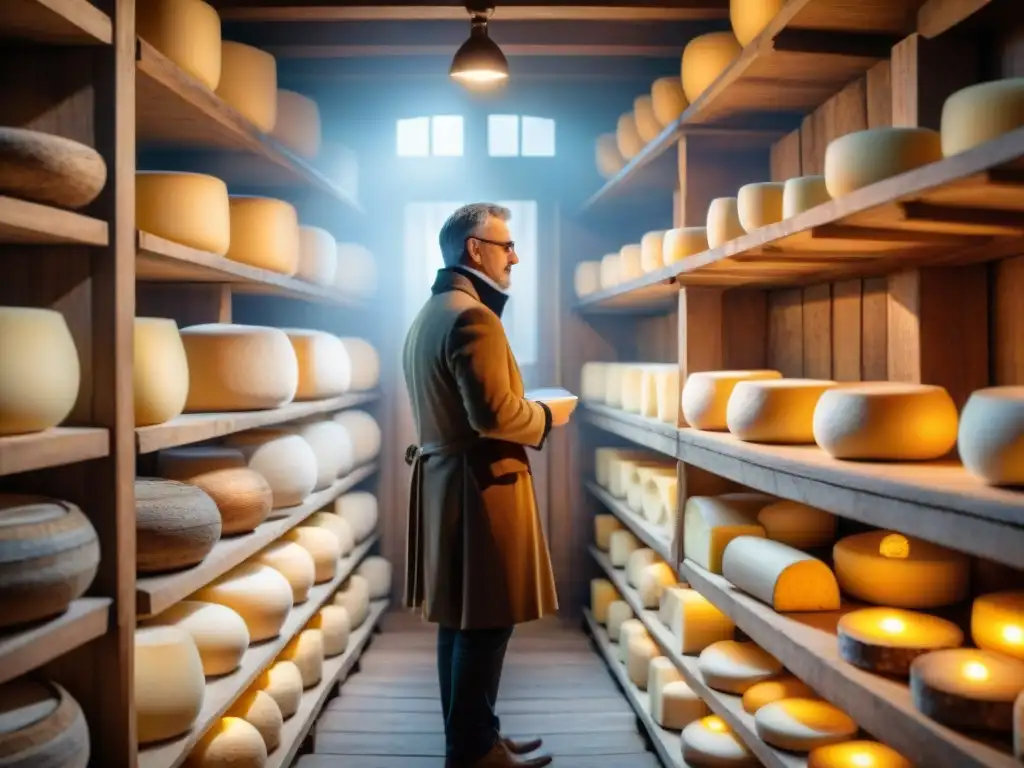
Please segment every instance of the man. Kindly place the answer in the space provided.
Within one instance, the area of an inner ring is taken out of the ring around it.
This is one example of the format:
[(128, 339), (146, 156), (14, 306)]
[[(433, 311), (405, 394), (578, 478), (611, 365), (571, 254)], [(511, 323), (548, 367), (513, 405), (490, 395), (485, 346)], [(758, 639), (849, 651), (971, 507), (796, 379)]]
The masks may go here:
[(446, 735), (447, 768), (506, 768), (548, 765), (550, 756), (527, 756), (542, 746), (539, 738), (517, 743), (501, 736), (494, 710), (505, 653), (514, 625), (555, 613), (557, 603), (549, 554), (537, 510), (526, 447), (541, 448), (554, 423), (548, 406), (524, 399), (523, 381), (500, 320), (517, 257), (508, 229), (509, 210), (489, 203), (461, 207), (443, 225), (439, 238), (444, 264), (432, 287), (432, 295), (413, 322), (404, 345), (403, 366), (420, 443), (407, 451), (406, 460), (414, 466), (408, 523), (406, 601), (409, 608), (421, 608), (426, 621), (439, 624), (437, 662)]

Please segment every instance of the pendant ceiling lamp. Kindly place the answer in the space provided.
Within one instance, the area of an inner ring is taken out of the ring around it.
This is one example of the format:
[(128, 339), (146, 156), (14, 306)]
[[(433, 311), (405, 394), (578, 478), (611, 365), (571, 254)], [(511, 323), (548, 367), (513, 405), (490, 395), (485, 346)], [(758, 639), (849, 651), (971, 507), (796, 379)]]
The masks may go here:
[(488, 37), (487, 23), (494, 10), (493, 6), (484, 6), (466, 5), (471, 18), (471, 30), (469, 39), (458, 49), (453, 58), (450, 70), (450, 77), (468, 85), (491, 84), (507, 80), (509, 73), (507, 60), (498, 45)]

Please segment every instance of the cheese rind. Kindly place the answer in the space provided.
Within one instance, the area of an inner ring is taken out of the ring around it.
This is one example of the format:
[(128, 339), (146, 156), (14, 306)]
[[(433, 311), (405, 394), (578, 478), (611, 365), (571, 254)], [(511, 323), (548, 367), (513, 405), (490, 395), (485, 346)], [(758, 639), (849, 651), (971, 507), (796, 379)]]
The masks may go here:
[(308, 160), (315, 159), (319, 153), (321, 145), (321, 120), (319, 107), (316, 101), (300, 93), (283, 89), (276, 89), (276, 118), (271, 136), (296, 155)]
[(678, 419), (679, 397), (679, 367), (675, 364), (652, 364), (644, 367), (640, 383), (641, 391), (640, 414), (647, 418), (651, 418), (674, 425)]
[(252, 558), (250, 562), (257, 563), (271, 567), (285, 578), (291, 587), (293, 604), (297, 605), (306, 601), (316, 579), (316, 565), (311, 554), (303, 547), (296, 542), (285, 539), (277, 539)]
[(580, 398), (586, 402), (603, 403), (605, 391), (605, 377), (607, 369), (607, 364), (600, 362), (586, 362), (581, 366), (580, 375)]
[(684, 556), (712, 573), (721, 574), (723, 554), (728, 544), (734, 539), (741, 536), (765, 537), (765, 531), (755, 518), (759, 511), (774, 500), (769, 497), (758, 494), (735, 493), (714, 497), (692, 497), (687, 500), (684, 512)]
[(217, 89), (221, 75), (221, 21), (216, 9), (201, 0), (153, 0), (140, 4), (136, 14), (136, 29), (138, 36), (155, 48), (179, 67), (211, 90)]
[(689, 41), (684, 49), (681, 62), (681, 77), (684, 93), (689, 103), (694, 103), (700, 96), (730, 65), (740, 54), (743, 49), (732, 32), (712, 32), (695, 37)]
[(785, 182), (783, 193), (783, 218), (790, 218), (831, 200), (826, 184), (824, 176), (815, 175), (790, 178)]
[(654, 455), (641, 449), (603, 447), (595, 450), (595, 481), (603, 488), (610, 489), (612, 480), (613, 468), (616, 459), (634, 459), (649, 458)]
[(228, 191), (225, 183), (218, 178), (208, 175), (189, 173), (146, 171), (137, 171), (135, 183), (136, 226), (140, 230), (183, 245), (220, 256), (227, 255), (231, 242), (231, 221)]
[(324, 605), (309, 623), (308, 628), (320, 630), (323, 642), (324, 656), (328, 658), (339, 655), (344, 652), (347, 648), (351, 632), (351, 624), (347, 609), (339, 605)]
[(599, 280), (601, 289), (606, 290), (615, 287), (621, 282), (620, 267), (620, 258), (619, 253), (611, 253), (603, 256), (599, 264)]
[(683, 88), (681, 78), (674, 76), (668, 76), (655, 79), (651, 89), (651, 97), (655, 118), (663, 128), (679, 119), (688, 104)]
[(178, 736), (188, 731), (200, 714), (205, 692), (205, 681), (200, 654), (191, 636), (183, 629), (166, 626), (137, 628), (134, 634), (134, 706), (136, 718), (136, 736), (140, 746)]
[(643, 606), (648, 609), (657, 609), (664, 591), (677, 583), (677, 579), (671, 567), (666, 563), (662, 561), (648, 565), (640, 571), (637, 581), (637, 594)]
[(294, 433), (300, 437), (310, 446), (316, 458), (317, 478), (314, 490), (323, 490), (334, 484), (338, 478), (348, 475), (355, 467), (355, 450), (348, 431), (340, 424), (332, 420), (320, 420), (316, 419), (297, 424), (294, 428)]
[(757, 517), (758, 522), (765, 530), (767, 538), (801, 550), (811, 549), (833, 544), (835, 540), (838, 519), (830, 513), (801, 503), (787, 500), (781, 500), (768, 505), (760, 510)]
[(651, 661), (648, 673), (648, 688), (652, 718), (664, 728), (671, 730), (681, 730), (694, 721), (708, 714), (707, 704), (683, 681), (678, 669), (672, 661), (665, 657), (658, 657)]
[(757, 683), (746, 690), (742, 697), (743, 709), (750, 714), (755, 714), (760, 708), (776, 701), (793, 698), (816, 698), (816, 694), (806, 683), (791, 675), (785, 675), (776, 679), (767, 680)]
[(626, 657), (626, 667), (629, 678), (640, 690), (647, 690), (648, 684), (648, 675), (651, 661), (659, 655), (660, 650), (657, 644), (648, 636), (637, 636), (630, 639)]
[(639, 133), (633, 112), (623, 114), (618, 118), (616, 130), (616, 145), (619, 152), (626, 161), (630, 160), (642, 150), (645, 144)]
[(622, 529), (622, 524), (614, 515), (608, 514), (598, 514), (594, 516), (595, 534), (595, 543), (597, 547), (603, 551), (608, 551), (610, 546), (610, 538), (613, 532)]
[(336, 287), (342, 291), (363, 298), (371, 297), (376, 291), (377, 285), (377, 269), (375, 257), (371, 251), (361, 244), (349, 242), (338, 242), (336, 254), (337, 258)]
[(910, 669), (910, 692), (915, 707), (926, 716), (940, 723), (959, 729), (993, 731), (1009, 735), (1013, 730), (1014, 702), (1024, 691), (1024, 662), (1012, 657), (976, 649), (962, 648), (937, 651), (923, 655), (914, 660)]
[(686, 726), (682, 732), (682, 754), (685, 764), (695, 766), (713, 766), (717, 768), (753, 768), (761, 764), (758, 760), (722, 719), (715, 715), (709, 715)]
[(323, 638), (320, 629), (303, 629), (288, 644), (279, 656), (280, 659), (293, 662), (299, 670), (301, 675), (303, 688), (307, 689), (318, 685), (322, 678), (324, 655)]
[(174, 481), (149, 478), (135, 478), (136, 573), (150, 574), (170, 572), (198, 564), (209, 554), (219, 539), (221, 532), (221, 520), (219, 511), (214, 501), (198, 487)]
[(708, 430), (723, 430), (728, 428), (728, 404), (734, 388), (739, 382), (749, 380), (782, 379), (781, 373), (772, 370), (705, 371), (690, 373), (683, 387), (681, 397), (681, 408), (687, 424), (695, 429)]
[(850, 664), (883, 675), (906, 678), (914, 660), (922, 655), (936, 650), (961, 647), (965, 635), (955, 623), (929, 614), (888, 607), (864, 608), (844, 613), (837, 624), (839, 657)]
[(255, 562), (248, 562), (238, 566), (194, 594), (191, 599), (220, 604), (232, 609), (242, 617), (248, 628), (251, 642), (255, 643), (278, 636), (293, 606), (293, 592), (291, 584), (283, 575), (272, 567)]
[(379, 354), (374, 346), (368, 341), (362, 338), (347, 337), (338, 337), (345, 347), (350, 363), (351, 375), (349, 390), (358, 392), (372, 390), (378, 386), (380, 378), (380, 361)]
[(231, 260), (257, 268), (289, 276), (295, 275), (299, 268), (300, 258), (300, 241), (297, 211), (290, 203), (272, 198), (251, 196), (230, 196), (229, 201), (230, 223), (231, 230), (230, 245), (226, 257)]
[(755, 40), (760, 33), (766, 28), (782, 7), (784, 0), (730, 0), (730, 20), (732, 29), (740, 45), (745, 47)]
[(619, 628), (618, 649), (618, 653), (619, 659), (623, 664), (627, 664), (629, 647), (634, 638), (645, 638), (650, 639), (648, 631), (645, 626), (639, 619), (631, 618), (623, 622)]
[(310, 444), (297, 434), (289, 430), (277, 428), (258, 428), (229, 436), (224, 443), (240, 450), (245, 457), (249, 468), (259, 473), (266, 479), (272, 490), (272, 505), (275, 510), (301, 504), (317, 485), (319, 468), (316, 454)]
[(689, 256), (704, 252), (709, 249), (708, 236), (708, 231), (706, 227), (683, 227), (666, 230), (663, 242), (663, 260), (666, 265), (674, 264)]
[(309, 553), (314, 565), (314, 583), (320, 584), (333, 579), (336, 575), (340, 556), (340, 543), (337, 537), (328, 529), (323, 527), (302, 525), (290, 530), (283, 538), (299, 545)]
[(624, 568), (633, 552), (640, 547), (640, 542), (632, 532), (625, 529), (613, 531), (609, 539), (609, 558), (612, 565), (617, 568)]
[(296, 277), (319, 285), (330, 286), (334, 284), (337, 266), (336, 247), (336, 239), (324, 229), (310, 226), (299, 226), (299, 256)]
[(663, 253), (663, 243), (665, 234), (665, 230), (656, 230), (645, 233), (641, 239), (640, 247), (641, 251), (641, 268), (644, 273), (647, 273), (658, 270), (664, 266)]
[(222, 100), (264, 133), (271, 133), (277, 121), (277, 60), (269, 53), (241, 43), (224, 41), (221, 50), (221, 76), (216, 88), (216, 93)]
[(957, 443), (957, 449), (966, 470), (989, 485), (1024, 486), (1024, 387), (1007, 387), (989, 388), (973, 391), (960, 415)]
[(364, 491), (354, 491), (342, 495), (335, 501), (334, 512), (348, 522), (352, 530), (357, 543), (365, 540), (376, 528), (379, 513), (377, 499), (372, 493)]
[(732, 240), (742, 236), (745, 232), (740, 222), (737, 198), (729, 197), (721, 197), (713, 199), (708, 209), (706, 227), (708, 246), (712, 249), (717, 248)]
[(233, 768), (264, 768), (268, 759), (267, 748), (262, 735), (254, 725), (238, 717), (224, 717), (205, 733), (192, 749), (183, 764), (184, 768), (219, 768), (224, 765)]
[(880, 127), (849, 133), (833, 140), (827, 145), (824, 160), (824, 173), (827, 190), (833, 199), (869, 185), (942, 159), (941, 135), (932, 129), (913, 127)]
[(678, 482), (675, 469), (670, 473), (656, 473), (649, 476), (646, 480), (641, 490), (642, 495), (641, 506), (644, 517), (653, 524), (671, 526), (677, 516), (678, 494)]
[(642, 277), (644, 273), (642, 266), (642, 252), (640, 243), (631, 243), (621, 247), (619, 254), (618, 270), (620, 283), (631, 281)]
[(662, 127), (655, 114), (652, 97), (646, 94), (637, 97), (634, 101), (634, 108), (633, 113), (638, 135), (645, 144), (652, 141), (659, 136)]
[(179, 416), (184, 410), (188, 392), (189, 380), (188, 363), (176, 322), (172, 319), (136, 317), (133, 328), (133, 390), (135, 426), (140, 427), (161, 424)]
[(853, 740), (817, 748), (808, 753), (807, 768), (853, 768), (859, 764), (863, 764), (868, 760), (873, 761), (866, 764), (874, 768), (914, 768), (912, 763), (900, 754), (886, 745), (876, 742), (864, 740)]
[(591, 580), (591, 595), (590, 608), (595, 620), (601, 624), (608, 624), (608, 609), (612, 602), (620, 598), (613, 584), (607, 578), (596, 578)]
[(603, 179), (610, 179), (619, 173), (625, 165), (626, 161), (618, 147), (617, 134), (607, 133), (599, 136), (595, 143), (595, 164), (599, 174)]
[(347, 410), (335, 415), (334, 420), (346, 428), (352, 441), (354, 450), (354, 457), (356, 465), (364, 464), (376, 459), (380, 452), (382, 436), (381, 429), (375, 418), (365, 411), (357, 410)]
[(340, 587), (334, 596), (334, 604), (345, 607), (349, 614), (352, 629), (358, 629), (367, 618), (369, 611), (369, 586), (367, 580), (359, 574), (352, 574)]
[(305, 520), (305, 525), (324, 528), (332, 532), (338, 540), (341, 557), (347, 557), (354, 547), (355, 539), (351, 524), (344, 518), (330, 511), (318, 511)]
[(384, 599), (390, 595), (392, 586), (392, 565), (386, 558), (377, 556), (369, 556), (356, 568), (356, 573), (363, 577), (367, 582), (370, 600)]
[(1024, 126), (1024, 78), (1009, 78), (975, 84), (959, 90), (947, 97), (943, 105), (940, 129), (943, 155), (947, 157), (963, 152)]
[(311, 400), (324, 399), (340, 395), (349, 389), (352, 377), (351, 362), (345, 345), (338, 337), (326, 332), (315, 330), (287, 328), (283, 329), (292, 345), (295, 352), (299, 370), (299, 377), (295, 400)]
[(710, 645), (701, 652), (698, 661), (698, 667), (706, 684), (715, 690), (740, 695), (755, 684), (778, 674), (782, 669), (782, 663), (752, 642), (742, 642), (727, 640)]
[(835, 576), (824, 562), (785, 544), (761, 537), (740, 536), (732, 540), (725, 549), (722, 560), (722, 575), (733, 585), (769, 605), (778, 612), (834, 611), (840, 608), (840, 595)]
[(582, 298), (600, 290), (601, 286), (600, 273), (600, 262), (596, 261), (582, 261), (577, 264), (574, 270), (574, 290), (575, 294), (578, 298)]
[(857, 723), (841, 710), (829, 703), (820, 699), (790, 698), (770, 703), (758, 709), (755, 718), (755, 725), (759, 737), (772, 746), (792, 752), (805, 753), (819, 747), (847, 741), (858, 733)]
[(625, 600), (614, 600), (608, 607), (607, 625), (606, 626), (609, 637), (614, 643), (619, 641), (621, 627), (627, 620), (635, 618), (631, 607)]
[(285, 720), (289, 719), (296, 713), (301, 702), (303, 690), (301, 673), (298, 668), (293, 662), (285, 660), (279, 660), (263, 673), (252, 686), (251, 690), (261, 690), (267, 693), (277, 704)]
[(147, 622), (143, 626), (174, 626), (187, 632), (195, 643), (202, 662), (204, 674), (208, 677), (227, 674), (237, 669), (250, 642), (249, 631), (242, 617), (232, 609), (218, 604), (186, 600), (178, 603)]
[(734, 633), (735, 625), (731, 619), (696, 590), (681, 586), (667, 588), (662, 596), (659, 612), (659, 619), (677, 639), (680, 652), (686, 654), (700, 653), (706, 648), (718, 642), (732, 639)]
[(626, 563), (625, 567), (627, 582), (630, 586), (635, 588), (638, 584), (641, 573), (648, 566), (658, 561), (658, 555), (652, 549), (645, 547), (639, 547), (631, 552)]
[(729, 431), (741, 440), (753, 442), (787, 444), (814, 444), (813, 424), (815, 408), (822, 393), (836, 386), (836, 382), (820, 380), (783, 379), (750, 380), (740, 381), (733, 387), (726, 409), (726, 421)]
[(748, 233), (765, 226), (781, 221), (783, 217), (782, 207), (784, 183), (779, 182), (750, 183), (739, 188), (737, 195), (737, 203), (738, 217), (743, 230)]
[(993, 593), (979, 596), (973, 601), (971, 615), (971, 636), (977, 646), (982, 649), (1002, 653), (1024, 661), (1024, 590), (1017, 590)]
[(283, 716), (277, 704), (272, 697), (264, 691), (250, 689), (244, 693), (232, 706), (228, 711), (228, 716), (238, 718), (245, 721), (251, 725), (259, 732), (268, 753), (276, 749), (280, 744), (283, 725)]

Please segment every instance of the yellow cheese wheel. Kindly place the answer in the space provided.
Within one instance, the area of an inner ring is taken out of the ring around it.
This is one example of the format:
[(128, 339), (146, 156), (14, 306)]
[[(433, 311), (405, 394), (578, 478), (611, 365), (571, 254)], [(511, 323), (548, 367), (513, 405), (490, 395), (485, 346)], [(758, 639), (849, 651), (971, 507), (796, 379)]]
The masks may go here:
[(287, 328), (283, 329), (293, 346), (298, 363), (299, 377), (295, 401), (323, 399), (337, 396), (348, 390), (352, 378), (351, 365), (345, 344), (337, 337), (327, 332), (316, 330)]
[(905, 127), (885, 127), (853, 132), (832, 140), (825, 149), (824, 172), (827, 190), (833, 199), (855, 190), (942, 159), (941, 137), (938, 132), (927, 128)]
[(678, 120), (688, 105), (680, 77), (667, 76), (655, 80), (651, 89), (651, 97), (655, 118), (662, 127), (666, 127)]
[(832, 744), (816, 748), (807, 755), (807, 768), (857, 768), (862, 765), (872, 768), (913, 768), (913, 763), (888, 746), (878, 742), (863, 740), (852, 740), (836, 744)]
[(348, 611), (352, 629), (358, 629), (364, 622), (368, 616), (369, 602), (369, 585), (366, 579), (358, 574), (352, 574), (340, 587), (334, 596), (334, 604), (342, 606)]
[(679, 366), (675, 364), (655, 364), (645, 367), (641, 383), (641, 415), (674, 425), (677, 420), (680, 396), (679, 381)]
[(134, 322), (133, 345), (133, 388), (135, 427), (142, 427), (164, 423), (180, 415), (184, 409), (188, 393), (189, 380), (188, 363), (176, 322), (172, 319), (136, 317)]
[(250, 642), (248, 629), (242, 617), (232, 609), (219, 604), (185, 600), (164, 611), (154, 618), (145, 622), (142, 626), (174, 626), (187, 632), (195, 643), (202, 662), (204, 674), (209, 677), (227, 674), (237, 669)]
[(238, 717), (224, 717), (211, 727), (192, 749), (183, 764), (184, 768), (221, 768), (226, 765), (235, 768), (264, 768), (267, 762), (268, 754), (264, 739), (255, 726)]
[(771, 370), (751, 370), (747, 371), (707, 371), (690, 373), (683, 388), (681, 398), (681, 406), (684, 418), (690, 427), (703, 430), (725, 430), (728, 425), (727, 413), (729, 401), (735, 387), (741, 381), (753, 380), (778, 379), (782, 378), (781, 373)]
[(658, 613), (659, 619), (671, 632), (677, 640), (679, 649), (682, 653), (689, 654), (699, 653), (709, 646), (721, 641), (732, 639), (735, 627), (731, 619), (696, 590), (682, 586), (669, 588), (664, 591)]
[(640, 542), (632, 532), (626, 529), (622, 529), (611, 532), (609, 539), (609, 558), (612, 565), (617, 568), (623, 568), (627, 565), (629, 558), (640, 546)]
[(137, 628), (134, 634), (134, 703), (137, 725), (137, 739), (140, 745), (166, 740), (186, 733), (198, 718), (204, 701), (205, 681), (200, 654), (191, 636), (183, 629), (167, 626)]
[(248, 467), (263, 476), (271, 487), (272, 495), (272, 506), (275, 510), (300, 505), (315, 488), (318, 478), (317, 456), (308, 442), (290, 430), (275, 428), (261, 428), (231, 435), (226, 440), (227, 445), (239, 449), (246, 458)]
[(659, 136), (662, 127), (655, 115), (652, 97), (648, 93), (635, 98), (633, 113), (638, 135), (645, 144), (652, 141)]
[(783, 5), (784, 0), (730, 0), (730, 20), (733, 31), (740, 45), (747, 46), (758, 36), (777, 14)]
[(687, 499), (684, 514), (684, 556), (713, 573), (721, 573), (723, 555), (728, 544), (734, 539), (741, 536), (765, 536), (764, 530), (757, 521), (758, 512), (773, 501), (771, 497), (754, 493), (731, 493), (713, 497), (693, 496)]
[(767, 538), (803, 550), (830, 545), (836, 540), (837, 518), (830, 513), (798, 502), (787, 500), (779, 500), (764, 507), (758, 512), (757, 521), (765, 530)]
[(296, 277), (319, 285), (332, 286), (335, 280), (337, 262), (335, 238), (324, 229), (310, 226), (299, 226), (299, 256)]
[(358, 410), (345, 410), (334, 417), (335, 421), (347, 429), (354, 448), (355, 463), (359, 465), (370, 462), (377, 458), (380, 452), (382, 436), (380, 427), (375, 418), (366, 411)]
[(784, 218), (792, 217), (831, 200), (826, 184), (824, 176), (815, 175), (790, 178), (785, 182), (783, 191), (782, 214)]
[(631, 682), (641, 690), (647, 690), (648, 684), (648, 675), (651, 662), (660, 655), (660, 647), (648, 636), (631, 637), (626, 653), (626, 670)]
[(0, 347), (3, 351), (3, 364), (0, 368), (0, 436), (38, 432), (58, 425), (69, 415), (78, 397), (80, 380), (80, 364), (75, 344), (63, 315), (53, 310), (38, 308), (0, 306)]
[(717, 768), (754, 768), (762, 764), (721, 718), (716, 715), (710, 715), (690, 723), (682, 730), (682, 753), (684, 762), (688, 765), (697, 766), (713, 766)]
[(731, 64), (740, 55), (742, 48), (732, 32), (723, 31), (704, 34), (691, 39), (684, 49), (681, 64), (681, 77), (683, 89), (687, 100), (692, 104)]
[(782, 669), (781, 663), (754, 643), (725, 640), (710, 645), (701, 652), (698, 658), (698, 667), (706, 684), (714, 690), (740, 695), (755, 684), (778, 674)]
[(210, 553), (221, 536), (220, 514), (215, 502), (201, 489), (196, 486), (169, 480), (146, 478), (135, 478), (136, 572), (145, 574), (170, 572), (198, 564)]
[(305, 525), (324, 528), (334, 534), (338, 540), (341, 557), (347, 557), (354, 547), (355, 539), (351, 524), (339, 515), (329, 511), (318, 511), (305, 520)]
[(279, 658), (283, 660), (292, 661), (299, 669), (302, 679), (302, 684), (304, 689), (316, 686), (322, 678), (324, 655), (322, 632), (318, 629), (305, 629), (298, 633), (288, 644), (281, 654)]
[(373, 345), (365, 339), (354, 337), (340, 337), (350, 361), (351, 376), (349, 388), (353, 391), (367, 391), (378, 387), (380, 376), (380, 365), (379, 354)]
[(591, 590), (590, 607), (594, 620), (601, 624), (606, 624), (608, 619), (608, 609), (611, 603), (620, 597), (612, 582), (605, 578), (595, 578), (590, 581)]
[(807, 379), (757, 379), (739, 381), (734, 386), (727, 403), (726, 420), (729, 431), (741, 440), (766, 443), (803, 444), (814, 444), (813, 424), (815, 409), (821, 395), (826, 391), (836, 386), (836, 382)]
[(736, 198), (728, 197), (722, 197), (713, 199), (708, 209), (706, 228), (708, 244), (711, 249), (717, 248), (734, 239), (740, 237), (745, 233), (739, 217), (738, 202)]
[(575, 294), (578, 298), (582, 298), (600, 289), (600, 262), (594, 261), (583, 261), (576, 265), (574, 271), (574, 290)]
[(644, 271), (642, 267), (642, 251), (639, 243), (623, 245), (619, 252), (619, 265), (618, 269), (620, 282), (625, 282), (637, 279), (643, 276)]
[(677, 515), (678, 487), (678, 482), (675, 472), (670, 473), (653, 474), (646, 480), (642, 489), (641, 507), (645, 519), (655, 524), (669, 526), (675, 521)]
[(215, 92), (221, 99), (262, 132), (269, 133), (274, 129), (277, 121), (277, 61), (271, 54), (250, 46), (235, 42), (223, 41), (221, 52), (221, 77)]
[(618, 119), (616, 131), (616, 143), (621, 156), (628, 161), (635, 157), (643, 149), (645, 141), (641, 138), (633, 112), (621, 114)]
[(183, 245), (220, 256), (227, 254), (231, 243), (231, 225), (228, 190), (224, 182), (213, 176), (191, 173), (140, 171), (136, 173), (135, 195), (136, 203), (136, 226), (140, 230)]
[(618, 642), (620, 638), (620, 631), (623, 624), (627, 621), (633, 618), (633, 612), (631, 607), (625, 600), (614, 600), (608, 607), (607, 630), (609, 638), (614, 642)]
[(610, 514), (598, 514), (594, 516), (595, 536), (595, 543), (597, 547), (603, 551), (608, 551), (610, 544), (610, 538), (612, 533), (617, 530), (621, 530), (623, 526), (617, 518)]
[(377, 498), (371, 493), (366, 491), (354, 491), (342, 495), (334, 502), (334, 513), (344, 519), (350, 525), (356, 542), (362, 542), (373, 533), (376, 527), (379, 515)]
[(620, 270), (620, 253), (605, 254), (600, 261), (599, 272), (600, 289), (606, 290), (617, 286), (622, 280)]
[(755, 724), (758, 736), (771, 746), (792, 752), (805, 753), (819, 747), (847, 741), (858, 733), (857, 723), (841, 710), (829, 703), (820, 699), (792, 698), (770, 703), (760, 708), (755, 715)]
[(937, 386), (883, 382), (869, 382), (861, 384), (849, 384), (824, 392), (818, 401), (813, 418), (813, 432), (816, 443), (834, 458), (849, 459), (908, 461), (937, 459), (948, 453), (957, 442), (958, 414), (952, 399), (944, 388)]
[(776, 182), (765, 182), (748, 184), (741, 187), (737, 194), (737, 203), (738, 217), (743, 230), (748, 233), (765, 226), (781, 221), (783, 217), (782, 207), (784, 190), (784, 183)]
[(618, 147), (616, 134), (609, 133), (600, 135), (595, 142), (595, 163), (599, 174), (602, 178), (609, 179), (615, 176), (622, 170), (626, 163)]
[(231, 570), (194, 594), (192, 600), (217, 603), (232, 609), (242, 617), (248, 628), (251, 642), (255, 643), (278, 636), (293, 606), (293, 589), (288, 580), (275, 568), (256, 562), (247, 562)]
[(0, 684), (0, 755), (6, 768), (86, 768), (90, 759), (90, 739), (88, 727), (80, 706), (68, 692), (56, 683), (38, 681), (25, 676)]
[(627, 582), (631, 587), (636, 587), (643, 569), (659, 560), (658, 555), (652, 549), (645, 547), (641, 547), (634, 550), (630, 553), (625, 566)]
[(685, 227), (671, 229), (666, 231), (663, 243), (663, 260), (666, 265), (676, 263), (689, 256), (704, 252), (709, 249), (707, 227)]
[(251, 562), (271, 567), (283, 576), (287, 581), (292, 594), (292, 605), (304, 603), (308, 598), (310, 590), (316, 581), (316, 564), (311, 553), (295, 541), (288, 539), (280, 539), (273, 542), (253, 557)]
[(285, 534), (284, 539), (296, 543), (308, 552), (313, 559), (315, 573), (314, 580), (317, 584), (332, 580), (335, 576), (341, 556), (340, 543), (337, 537), (327, 528), (314, 526), (299, 526)]
[(276, 93), (276, 120), (271, 135), (287, 149), (297, 155), (308, 160), (316, 159), (321, 147), (321, 118), (317, 102), (306, 96), (290, 90), (278, 89)]
[(631, 643), (634, 638), (649, 638), (648, 630), (640, 620), (633, 618), (623, 622), (619, 629), (618, 646), (617, 650), (620, 661), (625, 664), (628, 658), (628, 650)]
[(181, 335), (189, 365), (189, 391), (185, 412), (235, 411), (277, 408), (292, 401), (298, 385), (298, 366), (294, 350), (286, 334), (275, 328), (229, 324), (205, 324), (182, 328)]
[(363, 245), (349, 242), (339, 242), (336, 250), (337, 266), (335, 285), (342, 292), (362, 298), (369, 297), (376, 292), (377, 274), (376, 261), (371, 251)]
[(975, 84), (954, 92), (945, 100), (941, 116), (941, 141), (943, 155), (947, 157), (963, 152), (1024, 126), (1024, 78), (1010, 78)]
[(957, 443), (958, 452), (965, 468), (973, 475), (992, 485), (1024, 486), (1024, 386), (982, 388), (972, 393), (960, 416)]
[(840, 593), (836, 578), (829, 567), (822, 561), (785, 544), (759, 536), (740, 536), (731, 540), (725, 548), (722, 559), (722, 573), (726, 580), (739, 589), (767, 604), (779, 613), (835, 611), (840, 608)]
[(665, 265), (663, 258), (663, 243), (665, 235), (665, 230), (657, 230), (646, 233), (642, 238), (640, 243), (641, 263), (641, 270), (645, 273), (654, 271), (661, 268)]
[(1016, 590), (993, 593), (979, 596), (973, 601), (971, 617), (971, 635), (976, 645), (980, 648), (1013, 656), (1024, 661), (1024, 590)]
[(924, 715), (941, 724), (969, 731), (987, 731), (1008, 736), (1014, 730), (1015, 710), (1020, 714), (1020, 709), (1014, 704), (1024, 693), (1024, 662), (1009, 656), (971, 648), (956, 648), (935, 651), (916, 657), (910, 667), (910, 690), (914, 706)]
[(298, 668), (293, 662), (285, 660), (278, 660), (259, 677), (250, 689), (264, 691), (274, 700), (282, 714), (285, 721), (291, 718), (297, 711), (302, 699), (303, 690), (301, 673)]
[(331, 657), (339, 655), (347, 649), (351, 631), (351, 623), (347, 609), (339, 605), (324, 605), (309, 622), (308, 628), (316, 629), (321, 632), (325, 657)]
[(280, 745), (283, 726), (283, 716), (279, 707), (272, 697), (264, 691), (250, 689), (240, 696), (228, 711), (228, 716), (246, 721), (256, 729), (263, 741), (267, 752), (272, 752)]
[(815, 692), (806, 683), (791, 675), (784, 675), (776, 679), (768, 680), (755, 684), (744, 692), (742, 699), (743, 709), (750, 714), (755, 714), (762, 707), (768, 704), (785, 699), (796, 698), (816, 698)]
[(288, 276), (295, 275), (299, 267), (300, 238), (297, 211), (291, 204), (284, 201), (266, 197), (233, 195), (229, 199), (231, 238), (227, 258), (240, 263)]
[(391, 592), (392, 584), (392, 565), (386, 558), (378, 556), (369, 556), (357, 567), (356, 572), (366, 580), (370, 599), (377, 600), (389, 597)]
[(217, 11), (210, 5), (200, 0), (151, 0), (140, 4), (136, 12), (136, 31), (138, 36), (158, 50), (180, 68), (211, 90), (217, 89), (221, 74), (221, 22)]
[(657, 609), (665, 589), (678, 583), (675, 574), (670, 566), (662, 560), (651, 564), (642, 569), (637, 578), (637, 594), (643, 606), (649, 609)]

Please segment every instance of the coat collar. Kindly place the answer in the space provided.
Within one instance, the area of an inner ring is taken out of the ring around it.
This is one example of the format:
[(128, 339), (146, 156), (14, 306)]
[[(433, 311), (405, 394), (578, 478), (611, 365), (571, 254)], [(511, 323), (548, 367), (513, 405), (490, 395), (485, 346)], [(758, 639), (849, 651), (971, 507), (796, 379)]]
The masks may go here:
[(508, 294), (493, 285), (471, 270), (456, 266), (443, 268), (439, 270), (431, 291), (434, 295), (460, 289), (485, 305), (500, 318), (508, 299)]

